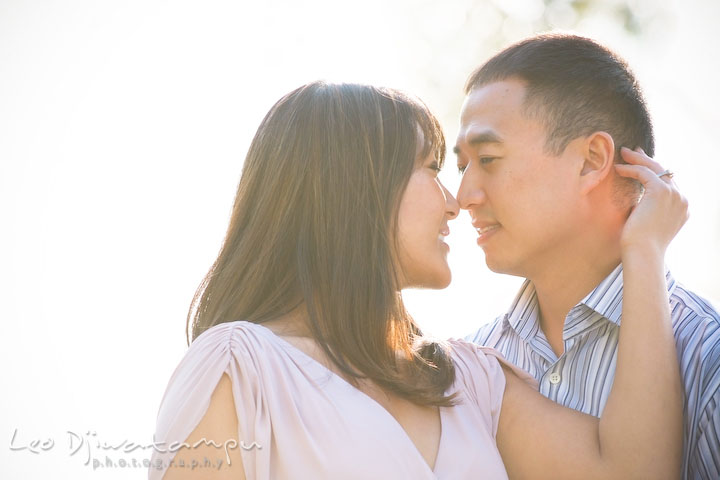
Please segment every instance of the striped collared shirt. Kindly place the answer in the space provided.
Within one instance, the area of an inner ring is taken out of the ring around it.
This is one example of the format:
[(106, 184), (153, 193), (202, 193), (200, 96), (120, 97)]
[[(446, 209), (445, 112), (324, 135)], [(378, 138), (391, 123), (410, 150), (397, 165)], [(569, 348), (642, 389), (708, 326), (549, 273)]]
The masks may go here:
[[(540, 393), (565, 406), (599, 417), (605, 405), (613, 383), (622, 307), (623, 280), (621, 264), (588, 295), (568, 313), (563, 330), (564, 352), (558, 359), (539, 325), (539, 308), (534, 286), (528, 280), (524, 283), (507, 314), (484, 326), (465, 339), (479, 344), (494, 347), (501, 351), (507, 359), (530, 373), (538, 380)], [(720, 479), (720, 315), (709, 302), (683, 288), (668, 271), (667, 281), (674, 332), (685, 392), (684, 479)]]

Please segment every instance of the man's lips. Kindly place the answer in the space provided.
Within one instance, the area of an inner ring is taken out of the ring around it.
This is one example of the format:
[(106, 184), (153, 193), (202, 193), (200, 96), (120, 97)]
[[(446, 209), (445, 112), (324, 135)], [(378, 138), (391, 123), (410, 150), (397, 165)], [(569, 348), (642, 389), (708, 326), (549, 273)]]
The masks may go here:
[(486, 234), (500, 227), (500, 225), (498, 224), (491, 224), (493, 225), (489, 225), (482, 227), (476, 227), (476, 231), (481, 235)]
[(473, 226), (479, 234), (487, 233), (501, 226), (497, 221), (481, 221), (477, 220), (472, 222)]
[(478, 245), (481, 245), (487, 240), (502, 226), (498, 223), (492, 222), (473, 222), (473, 225), (478, 233), (478, 237), (477, 241)]

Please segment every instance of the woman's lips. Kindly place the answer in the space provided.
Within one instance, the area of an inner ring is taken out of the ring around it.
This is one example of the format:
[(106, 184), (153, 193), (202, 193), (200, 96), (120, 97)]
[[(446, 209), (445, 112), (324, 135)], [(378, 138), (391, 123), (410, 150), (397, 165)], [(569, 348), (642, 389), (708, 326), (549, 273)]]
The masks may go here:
[(445, 226), (440, 232), (438, 236), (438, 238), (441, 244), (449, 250), (449, 245), (444, 241), (445, 239), (450, 233), (449, 227)]

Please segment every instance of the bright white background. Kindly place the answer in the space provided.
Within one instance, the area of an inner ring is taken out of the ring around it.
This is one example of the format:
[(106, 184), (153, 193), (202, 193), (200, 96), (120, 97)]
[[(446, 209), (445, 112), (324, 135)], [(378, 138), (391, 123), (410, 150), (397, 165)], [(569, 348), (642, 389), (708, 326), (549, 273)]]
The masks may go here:
[[(668, 263), (678, 279), (709, 297), (720, 299), (720, 162), (716, 151), (720, 108), (716, 26), (720, 13), (717, 2), (697, 0), (681, 2), (591, 2), (581, 17), (563, 0), (543, 1), (424, 1), (206, 2), (147, 0), (116, 1), (1, 1), (0, 8), (0, 298), (3, 311), (0, 383), (0, 477), (5, 478), (145, 478), (145, 469), (85, 467), (87, 448), (71, 456), (70, 433), (109, 443), (150, 443), (157, 409), (168, 378), (186, 348), (184, 328), (190, 297), (218, 251), (227, 222), (245, 151), (264, 113), (282, 94), (315, 78), (373, 83), (400, 88), (421, 96), (440, 117), (451, 142), (455, 136), (464, 80), (471, 70), (503, 45), (551, 25), (590, 35), (618, 50), (630, 61), (643, 85), (656, 125), (658, 159), (677, 173), (676, 180), (691, 202), (692, 218), (669, 251)], [(440, 337), (463, 336), (508, 307), (520, 280), (487, 272), (466, 213), (451, 225), (451, 262), (456, 280), (445, 292), (406, 292), (407, 305), (425, 330)], [(94, 459), (148, 459), (149, 450), (123, 454), (93, 449)], [(9, 448), (16, 428), (15, 448), (52, 438), (55, 446), (37, 454)], [(451, 163), (441, 177), (451, 190), (457, 189), (458, 178)]]

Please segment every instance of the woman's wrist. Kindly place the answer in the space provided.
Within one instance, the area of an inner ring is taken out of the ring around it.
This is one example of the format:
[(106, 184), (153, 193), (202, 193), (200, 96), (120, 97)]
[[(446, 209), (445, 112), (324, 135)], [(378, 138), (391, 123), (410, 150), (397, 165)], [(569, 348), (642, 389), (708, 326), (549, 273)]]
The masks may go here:
[(622, 246), (621, 255), (623, 265), (635, 265), (656, 266), (664, 268), (664, 264), (665, 248), (651, 242), (647, 242), (628, 244)]

